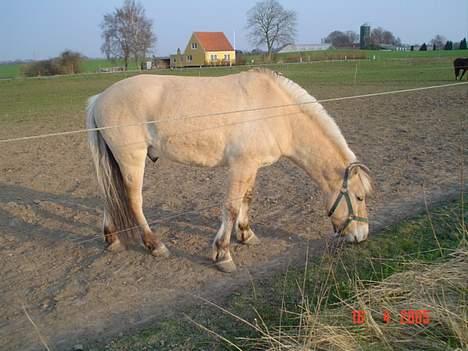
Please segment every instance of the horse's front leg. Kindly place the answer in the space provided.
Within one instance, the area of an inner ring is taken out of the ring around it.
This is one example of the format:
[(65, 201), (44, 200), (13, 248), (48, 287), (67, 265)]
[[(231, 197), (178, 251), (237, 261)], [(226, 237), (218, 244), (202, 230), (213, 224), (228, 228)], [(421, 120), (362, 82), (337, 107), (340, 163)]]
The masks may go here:
[(222, 223), (213, 242), (213, 260), (220, 271), (227, 272), (232, 272), (236, 270), (236, 266), (230, 254), (230, 239), (233, 226), (239, 214), (242, 203), (247, 191), (251, 188), (255, 178), (257, 167), (246, 167), (246, 165), (231, 167), (229, 178), (227, 195), (223, 205), (223, 210)]
[(468, 69), (467, 68), (463, 68), (462, 71), (460, 78), (460, 82), (463, 78), (463, 77)]
[(242, 200), (241, 206), (239, 212), (236, 223), (236, 236), (238, 241), (243, 244), (248, 245), (255, 245), (261, 242), (260, 241), (251, 228), (249, 223), (248, 212), (253, 196), (253, 182), (246, 192)]

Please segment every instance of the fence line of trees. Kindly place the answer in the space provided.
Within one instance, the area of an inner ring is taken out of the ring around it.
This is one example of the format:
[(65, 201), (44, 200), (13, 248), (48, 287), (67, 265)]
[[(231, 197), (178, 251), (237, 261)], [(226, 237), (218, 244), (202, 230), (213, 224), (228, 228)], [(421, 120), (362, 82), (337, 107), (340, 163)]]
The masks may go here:
[[(467, 43), (466, 38), (463, 38), (459, 43), (448, 40), (443, 36), (438, 34), (434, 38), (429, 41), (429, 43), (432, 47), (432, 50), (466, 50), (467, 48)], [(425, 43), (423, 43), (419, 48), (420, 51), (427, 51), (429, 46)]]

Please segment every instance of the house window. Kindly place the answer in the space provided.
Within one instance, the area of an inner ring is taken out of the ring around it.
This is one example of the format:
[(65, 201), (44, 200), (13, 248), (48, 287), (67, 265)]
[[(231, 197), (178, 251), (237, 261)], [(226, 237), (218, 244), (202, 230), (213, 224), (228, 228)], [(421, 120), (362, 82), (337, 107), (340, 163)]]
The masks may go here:
[(224, 61), (225, 61), (229, 62), (230, 60), (230, 54), (225, 54), (224, 57)]
[(192, 55), (187, 55), (187, 60), (188, 62), (192, 62), (192, 58), (193, 60)]
[(212, 54), (211, 57), (211, 61), (213, 62), (217, 61), (217, 55), (216, 54)]
[(196, 42), (192, 42), (191, 47), (193, 49), (197, 49), (198, 48), (198, 44)]

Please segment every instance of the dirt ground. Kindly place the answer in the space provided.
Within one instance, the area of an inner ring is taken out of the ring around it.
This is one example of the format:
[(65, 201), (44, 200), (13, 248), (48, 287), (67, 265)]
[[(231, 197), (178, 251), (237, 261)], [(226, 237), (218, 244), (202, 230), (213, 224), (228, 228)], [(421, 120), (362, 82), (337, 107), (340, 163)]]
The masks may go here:
[[(169, 259), (155, 258), (139, 247), (118, 253), (106, 252), (100, 231), (102, 210), (85, 134), (1, 145), (0, 162), (0, 317), (0, 350), (36, 350), (42, 348), (39, 336), (54, 350), (65, 350), (78, 343), (86, 345), (168, 316), (175, 316), (188, 306), (196, 303), (191, 295), (220, 299), (252, 276), (257, 279), (281, 267), (284, 262), (302, 256), (309, 240), (312, 247), (318, 247), (331, 230), (318, 189), (302, 171), (286, 160), (262, 170), (258, 177), (251, 217), (252, 226), (262, 241), (261, 246), (245, 247), (233, 242), (232, 252), (239, 271), (229, 275), (218, 272), (209, 260), (211, 243), (218, 227), (226, 170), (192, 168), (160, 160), (157, 164), (147, 163), (144, 192), (146, 216), (163, 235), (163, 239), (173, 254)], [(464, 118), (466, 129), (468, 88), (464, 86), (423, 92), (329, 103), (324, 106), (336, 120), (353, 150), (372, 171), (376, 190), (369, 203), (371, 228), (373, 232), (421, 209), (425, 192), (428, 203), (456, 192), (460, 185), (460, 170), (464, 164), (461, 141), (468, 145), (467, 133), (461, 127)], [(319, 97), (350, 95), (350, 91), (319, 87), (315, 95)], [(22, 128), (23, 135), (46, 131), (48, 126)], [(69, 128), (82, 128), (84, 116), (79, 116), (67, 123)], [(9, 134), (4, 128), (1, 136)]]

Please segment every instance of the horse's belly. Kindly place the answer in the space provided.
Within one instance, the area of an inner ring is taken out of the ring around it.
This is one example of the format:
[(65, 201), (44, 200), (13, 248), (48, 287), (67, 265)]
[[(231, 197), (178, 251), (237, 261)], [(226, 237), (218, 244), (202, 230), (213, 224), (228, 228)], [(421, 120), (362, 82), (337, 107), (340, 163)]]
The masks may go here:
[(160, 142), (158, 147), (160, 156), (182, 164), (206, 167), (210, 167), (221, 166), (225, 164), (224, 155), (224, 144), (219, 140), (211, 138), (183, 138), (179, 137), (173, 138), (169, 137)]

